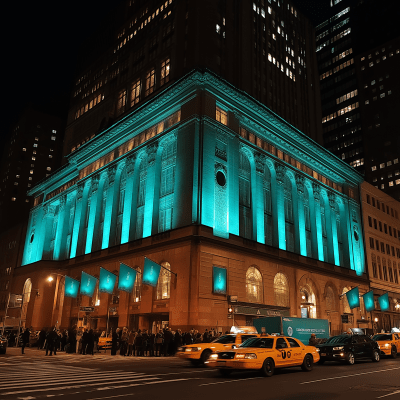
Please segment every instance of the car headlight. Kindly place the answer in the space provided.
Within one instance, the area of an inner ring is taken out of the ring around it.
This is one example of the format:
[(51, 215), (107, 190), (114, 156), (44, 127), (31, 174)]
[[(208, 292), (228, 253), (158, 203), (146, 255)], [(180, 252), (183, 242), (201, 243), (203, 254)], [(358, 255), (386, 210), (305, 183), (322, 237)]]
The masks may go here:
[(318, 348), (315, 349), (317, 350), (315, 351), (320, 352), (320, 349)]
[(216, 353), (212, 354), (209, 356), (209, 359), (214, 359), (214, 360), (218, 358), (218, 354), (214, 354)]
[(196, 351), (200, 351), (202, 349), (198, 347), (190, 347), (192, 348), (187, 348), (186, 349), (187, 352), (188, 350), (189, 349), (189, 351), (196, 352)]
[(344, 349), (344, 347), (342, 346), (338, 346), (340, 347), (333, 347), (333, 350), (338, 350), (339, 351)]
[(178, 347), (177, 350), (178, 352), (182, 352), (183, 351), (183, 347)]
[(389, 348), (390, 346), (389, 342), (388, 344), (387, 342), (385, 345), (386, 348)]
[(244, 358), (247, 359), (257, 359), (257, 355), (254, 353), (246, 353)]

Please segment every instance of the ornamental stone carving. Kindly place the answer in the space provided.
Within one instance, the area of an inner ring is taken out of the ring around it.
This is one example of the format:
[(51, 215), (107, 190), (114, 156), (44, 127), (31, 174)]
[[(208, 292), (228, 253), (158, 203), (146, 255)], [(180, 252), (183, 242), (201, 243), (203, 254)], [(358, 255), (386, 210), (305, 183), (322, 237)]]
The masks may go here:
[(110, 187), (114, 185), (116, 175), (117, 167), (116, 165), (113, 165), (109, 167), (108, 166), (107, 173), (109, 185)]
[(91, 180), (91, 188), (92, 194), (95, 194), (97, 192), (100, 178), (100, 176), (101, 175), (97, 174), (93, 176)]
[(319, 184), (315, 183), (312, 184), (314, 200), (319, 203), (320, 202), (321, 188)]
[(66, 204), (67, 200), (67, 196), (65, 195), (64, 195), (60, 197), (60, 201), (59, 208), (60, 211), (64, 211)]
[(157, 151), (158, 147), (158, 143), (156, 142), (154, 143), (149, 145), (147, 148), (148, 161), (149, 165), (150, 166), (154, 165), (156, 158)]
[(286, 167), (283, 165), (277, 162), (275, 162), (276, 179), (278, 184), (283, 185), (284, 185), (284, 181), (286, 173)]
[(82, 200), (84, 188), (84, 184), (83, 183), (79, 183), (77, 187), (77, 193), (76, 197), (78, 202)]
[(299, 194), (303, 195), (304, 193), (305, 184), (305, 180), (304, 176), (297, 174), (296, 173), (295, 178), (296, 183), (298, 194)]
[(55, 207), (50, 205), (51, 204), (45, 204), (43, 207), (43, 218), (48, 217), (53, 217), (55, 212)]
[(127, 176), (131, 176), (132, 175), (134, 171), (134, 167), (136, 160), (136, 153), (131, 155), (126, 158), (126, 168)]
[(256, 171), (262, 174), (264, 174), (265, 162), (265, 157), (263, 154), (259, 153), (255, 153), (255, 161)]
[(335, 209), (336, 205), (336, 195), (333, 193), (330, 192), (328, 193), (329, 205), (331, 209)]

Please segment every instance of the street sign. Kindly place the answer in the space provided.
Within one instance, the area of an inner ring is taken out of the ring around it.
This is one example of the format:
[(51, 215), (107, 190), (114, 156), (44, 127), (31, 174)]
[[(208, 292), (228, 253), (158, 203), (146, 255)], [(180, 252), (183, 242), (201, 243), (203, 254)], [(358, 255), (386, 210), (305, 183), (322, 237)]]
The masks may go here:
[(238, 300), (238, 296), (236, 295), (231, 295), (230, 297), (229, 295), (229, 300), (231, 303), (239, 301)]
[(228, 319), (232, 319), (233, 318), (233, 314), (228, 314)]
[(80, 311), (85, 312), (94, 312), (95, 308), (96, 307), (85, 307), (81, 306), (80, 309)]

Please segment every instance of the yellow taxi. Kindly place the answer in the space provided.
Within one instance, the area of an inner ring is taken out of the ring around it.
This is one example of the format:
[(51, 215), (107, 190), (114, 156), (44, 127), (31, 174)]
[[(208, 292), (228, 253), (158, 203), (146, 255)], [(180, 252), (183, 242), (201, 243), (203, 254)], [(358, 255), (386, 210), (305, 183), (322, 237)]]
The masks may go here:
[(227, 376), (234, 370), (260, 370), (264, 376), (269, 377), (273, 375), (276, 368), (299, 366), (305, 371), (312, 371), (314, 363), (318, 362), (320, 358), (318, 349), (313, 346), (307, 346), (297, 339), (291, 337), (267, 335), (249, 339), (237, 348), (223, 351), (218, 351), (210, 355), (205, 364), (209, 367), (218, 369), (223, 376)]
[(99, 339), (97, 347), (98, 347), (98, 350), (104, 350), (111, 349), (112, 343), (112, 339), (110, 334), (108, 338), (105, 331), (104, 330), (99, 338)]
[(400, 333), (381, 333), (373, 336), (372, 340), (374, 340), (379, 344), (381, 355), (390, 356), (393, 358), (397, 358), (397, 353), (400, 352)]
[(260, 335), (254, 327), (244, 326), (246, 327), (231, 327), (231, 334), (226, 334), (221, 336), (210, 343), (199, 343), (181, 346), (177, 350), (176, 356), (180, 358), (189, 360), (192, 364), (196, 365), (205, 362), (214, 351), (230, 349), (237, 347), (245, 341), (251, 338), (260, 337)]

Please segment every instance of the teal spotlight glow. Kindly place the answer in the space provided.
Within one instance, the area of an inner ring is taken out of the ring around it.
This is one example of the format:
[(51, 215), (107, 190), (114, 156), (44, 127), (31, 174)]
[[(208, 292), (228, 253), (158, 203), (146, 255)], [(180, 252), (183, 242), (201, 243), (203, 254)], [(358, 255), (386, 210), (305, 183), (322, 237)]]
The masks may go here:
[(389, 298), (388, 293), (385, 293), (385, 294), (379, 297), (378, 300), (380, 307), (381, 311), (388, 311), (390, 303), (389, 302)]
[(371, 290), (363, 295), (364, 302), (365, 308), (367, 312), (373, 311), (375, 309), (374, 296), (373, 291)]
[(145, 257), (144, 263), (143, 276), (142, 283), (150, 286), (155, 287), (157, 286), (158, 278), (160, 273), (161, 267), (160, 265), (152, 261)]
[(83, 271), (82, 272), (81, 279), (80, 294), (92, 297), (97, 283), (98, 279), (93, 276), (88, 274)]
[(359, 292), (359, 288), (357, 287), (356, 287), (351, 290), (345, 293), (350, 307), (351, 310), (360, 306)]
[(102, 292), (106, 293), (111, 294), (113, 293), (117, 276), (116, 275), (101, 267), (100, 270), (99, 287), (99, 291)]
[(227, 292), (227, 270), (224, 268), (222, 268), (214, 266), (213, 269), (213, 293), (220, 294), (226, 294)]
[(76, 298), (78, 294), (79, 284), (80, 284), (79, 281), (76, 280), (67, 276), (65, 276), (65, 287), (64, 296), (67, 297)]
[(132, 292), (134, 285), (136, 279), (137, 271), (123, 263), (120, 263), (119, 278), (118, 285), (118, 289), (130, 293)]

